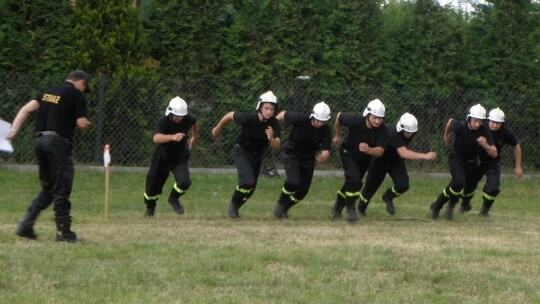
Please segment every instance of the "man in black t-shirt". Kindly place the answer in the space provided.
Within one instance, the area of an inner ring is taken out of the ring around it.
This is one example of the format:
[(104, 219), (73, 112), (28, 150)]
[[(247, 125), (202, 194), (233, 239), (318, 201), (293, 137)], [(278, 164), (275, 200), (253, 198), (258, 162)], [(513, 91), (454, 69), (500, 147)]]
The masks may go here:
[(40, 213), (53, 203), (57, 230), (56, 241), (77, 242), (76, 232), (71, 231), (71, 224), (72, 220), (70, 214), (71, 207), (70, 196), (72, 189), (74, 174), (74, 168), (71, 157), (73, 132), (75, 128), (86, 129), (92, 124), (86, 117), (87, 113), (86, 103), (82, 93), (86, 91), (88, 84), (88, 77), (85, 72), (77, 70), (70, 73), (62, 84), (49, 88), (21, 108), (13, 122), (11, 130), (6, 139), (13, 140), (30, 114), (37, 111), (36, 124), (36, 138), (34, 142), (34, 146), (39, 166), (39, 176), (42, 190), (31, 203), (16, 231), (17, 236), (35, 240), (37, 236), (33, 228), (35, 222)]
[(501, 156), (501, 151), (504, 145), (508, 145), (514, 148), (514, 164), (515, 162), (514, 174), (517, 179), (521, 178), (523, 174), (521, 163), (521, 147), (516, 136), (512, 130), (505, 125), (505, 114), (501, 109), (497, 108), (490, 111), (487, 120), (487, 124), (493, 137), (495, 147), (497, 148), (498, 154), (496, 158), (492, 158), (483, 151), (480, 155), (480, 165), (475, 171), (472, 177), (467, 182), (462, 194), (462, 201), (460, 209), (461, 212), (466, 212), (472, 210), (471, 201), (478, 184), (484, 175), (486, 178), (486, 182), (483, 188), (483, 203), (480, 212), (480, 216), (488, 217), (491, 208), (496, 198), (500, 192), (500, 182), (501, 168), (500, 164)]
[[(326, 162), (330, 156), (331, 142), (331, 131), (327, 123), (330, 118), (330, 108), (326, 103), (320, 102), (314, 106), (312, 114), (310, 116), (290, 111), (283, 111), (277, 115), (277, 119), (281, 122), (290, 123), (292, 127), (287, 140), (282, 150), (282, 155), (286, 176), (285, 182), (273, 212), (277, 218), (288, 218), (288, 210), (293, 206), (301, 201), (307, 194), (311, 185), (316, 161), (321, 164)], [(317, 155), (318, 150), (322, 151)]]
[[(190, 151), (195, 145), (199, 135), (199, 128), (196, 117), (188, 113), (187, 103), (181, 98), (177, 96), (170, 101), (164, 116), (159, 119), (155, 127), (152, 139), (156, 147), (149, 170), (146, 177), (144, 200), (146, 207), (145, 217), (153, 217), (155, 212), (156, 203), (160, 196), (164, 185), (169, 175), (169, 172), (173, 174), (175, 181), (168, 198), (168, 202), (176, 213), (180, 214), (184, 214), (184, 209), (179, 200), (191, 186), (191, 182), (188, 162), (190, 155)], [(191, 138), (187, 137), (191, 130)]]
[(410, 150), (407, 147), (412, 140), (418, 129), (418, 125), (416, 117), (409, 113), (405, 113), (400, 118), (395, 128), (391, 129), (388, 135), (388, 139), (384, 153), (380, 158), (374, 158), (368, 169), (365, 185), (360, 196), (360, 203), (358, 206), (359, 213), (366, 216), (366, 210), (371, 199), (383, 182), (387, 173), (392, 180), (393, 186), (387, 189), (382, 198), (386, 205), (387, 212), (392, 215), (395, 213), (395, 209), (393, 199), (408, 191), (409, 187), (409, 178), (406, 166), (405, 160), (434, 160), (437, 156), (436, 152), (421, 153)]
[(453, 220), (453, 211), (458, 201), (466, 183), (470, 178), (479, 165), (479, 157), (483, 151), (492, 158), (497, 157), (497, 150), (493, 143), (491, 133), (484, 123), (486, 116), (486, 110), (479, 104), (470, 107), (466, 121), (458, 121), (452, 118), (448, 120), (444, 130), (444, 142), (448, 145), (450, 141), (450, 131), (454, 132), (454, 142), (453, 149), (449, 153), (449, 162), (452, 179), (447, 187), (445, 187), (435, 202), (430, 205), (432, 212), (432, 219), (438, 219), (441, 208), (449, 201), (446, 213), (446, 219)]
[(270, 90), (260, 96), (259, 100), (256, 107), (256, 113), (232, 112), (225, 114), (212, 131), (212, 135), (214, 139), (220, 136), (222, 128), (232, 121), (234, 121), (242, 127), (234, 145), (234, 162), (237, 169), (238, 177), (238, 184), (232, 196), (228, 211), (229, 218), (238, 218), (239, 214), (238, 210), (253, 194), (256, 188), (261, 167), (264, 148), (269, 144), (273, 149), (278, 150), (281, 144), (280, 137), (280, 126), (278, 121), (275, 116), (277, 105), (277, 98)]
[(342, 141), (342, 130), (343, 126), (348, 128), (348, 134), (347, 138), (340, 148), (340, 155), (345, 175), (345, 181), (342, 187), (337, 193), (336, 201), (331, 210), (333, 218), (339, 218), (344, 208), (347, 207), (348, 217), (348, 221), (353, 222), (358, 220), (355, 204), (360, 195), (360, 191), (362, 187), (362, 180), (373, 157), (380, 157), (383, 155), (388, 134), (388, 130), (383, 121), (385, 114), (385, 106), (378, 98), (369, 102), (361, 117), (354, 115), (343, 113), (338, 113), (336, 118), (335, 127), (335, 135), (332, 144), (338, 147)]

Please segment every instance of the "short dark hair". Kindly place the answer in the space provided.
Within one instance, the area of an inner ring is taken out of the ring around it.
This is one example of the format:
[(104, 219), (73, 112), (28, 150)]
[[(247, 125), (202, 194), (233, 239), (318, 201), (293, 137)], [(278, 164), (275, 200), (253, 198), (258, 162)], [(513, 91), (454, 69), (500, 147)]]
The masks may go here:
[(89, 78), (85, 71), (79, 70), (75, 70), (71, 72), (70, 72), (67, 77), (66, 80), (85, 80), (86, 83), (88, 83)]

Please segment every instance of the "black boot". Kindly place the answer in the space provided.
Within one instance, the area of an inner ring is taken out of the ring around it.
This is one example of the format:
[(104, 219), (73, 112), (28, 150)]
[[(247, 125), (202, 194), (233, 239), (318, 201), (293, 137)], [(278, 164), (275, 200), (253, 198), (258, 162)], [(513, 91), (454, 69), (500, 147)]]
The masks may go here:
[(393, 198), (394, 198), (397, 196), (389, 189), (383, 194), (382, 199), (386, 205), (386, 210), (389, 214), (394, 215), (395, 213), (395, 207), (393, 202)]
[(371, 201), (367, 200), (361, 198), (358, 205), (358, 209), (359, 213), (363, 216), (364, 216), (368, 215), (366, 213), (368, 206), (370, 202)]
[(494, 202), (495, 201), (485, 200), (484, 201), (480, 211), (479, 215), (483, 217), (489, 217), (489, 212)]
[(247, 198), (243, 193), (236, 190), (235, 191), (232, 197), (230, 205), (229, 204), (228, 214), (230, 218), (236, 218), (240, 217), (239, 212), (239, 210), (244, 203), (246, 202)]
[(358, 220), (358, 217), (356, 212), (355, 203), (356, 198), (354, 197), (347, 197), (345, 201), (346, 206), (347, 210), (348, 216), (347, 220), (350, 222), (354, 222)]
[(472, 208), (471, 201), (472, 197), (463, 197), (462, 200), (459, 210), (461, 213), (465, 213), (471, 210)]
[(69, 243), (73, 243), (77, 241), (77, 236), (75, 232), (71, 231), (71, 226), (72, 218), (69, 216), (64, 216), (56, 218), (56, 225), (57, 229), (56, 240), (57, 242), (61, 242), (64, 241)]
[(446, 210), (445, 217), (448, 220), (453, 220), (453, 214), (455, 206), (456, 206), (459, 199), (459, 196), (452, 196), (450, 199), (449, 203)]
[(30, 206), (18, 226), (16, 230), (16, 235), (22, 237), (27, 238), (33, 240), (37, 239), (37, 236), (33, 228), (33, 226), (35, 222), (41, 211), (31, 206)]
[(445, 193), (441, 193), (435, 202), (430, 205), (430, 208), (432, 212), (432, 219), (438, 219), (440, 210), (442, 209), (444, 205), (444, 204), (450, 199), (443, 194)]
[(180, 201), (179, 199), (181, 195), (182, 194), (178, 192), (173, 188), (170, 193), (169, 197), (168, 198), (168, 202), (172, 207), (174, 211), (178, 214), (182, 214), (184, 213), (184, 209), (182, 205), (181, 206)]
[(292, 197), (290, 197), (285, 206), (285, 211), (284, 209), (283, 217), (287, 219), (289, 217), (288, 214), (289, 209), (300, 202), (299, 200), (292, 200)]
[(144, 214), (144, 217), (154, 217), (156, 204), (156, 200), (150, 200), (145, 198), (144, 201), (144, 202), (146, 206), (146, 210)]
[(290, 200), (289, 195), (288, 195), (283, 192), (282, 191), (276, 203), (273, 213), (275, 217), (279, 219), (289, 217), (287, 216), (286, 215), (286, 207), (288, 203)]
[(342, 196), (340, 190), (337, 194), (336, 200), (334, 205), (331, 209), (331, 212), (332, 216), (334, 219), (341, 218), (343, 209), (345, 208), (345, 200), (344, 196)]

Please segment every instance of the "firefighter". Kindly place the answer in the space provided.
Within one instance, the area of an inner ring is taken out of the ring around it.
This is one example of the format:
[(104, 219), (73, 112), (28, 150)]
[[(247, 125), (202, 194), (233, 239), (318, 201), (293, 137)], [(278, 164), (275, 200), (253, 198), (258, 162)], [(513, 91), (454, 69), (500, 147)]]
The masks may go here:
[(393, 199), (408, 191), (409, 187), (409, 178), (406, 166), (405, 160), (434, 160), (437, 156), (436, 152), (432, 152), (422, 153), (407, 149), (418, 129), (418, 123), (416, 117), (409, 113), (404, 113), (396, 124), (396, 128), (390, 130), (386, 147), (383, 155), (379, 158), (375, 158), (369, 167), (366, 179), (366, 183), (360, 196), (360, 202), (358, 206), (358, 210), (364, 217), (366, 214), (366, 210), (371, 199), (383, 182), (388, 173), (393, 183), (392, 187), (388, 188), (383, 195), (382, 198), (386, 205), (386, 211), (391, 215), (395, 214), (395, 208)]
[(501, 156), (501, 150), (506, 145), (513, 147), (514, 157), (514, 174), (516, 179), (520, 179), (523, 174), (521, 163), (522, 154), (521, 147), (515, 134), (505, 123), (505, 114), (501, 109), (495, 108), (490, 111), (487, 120), (487, 124), (493, 137), (495, 147), (497, 148), (498, 154), (495, 159), (485, 153), (481, 153), (480, 157), (481, 163), (479, 167), (475, 171), (473, 177), (466, 183), (462, 196), (462, 202), (460, 208), (460, 213), (469, 212), (472, 208), (471, 201), (478, 184), (484, 175), (486, 177), (486, 182), (483, 188), (483, 203), (479, 215), (485, 217), (489, 217), (489, 212), (496, 198), (500, 194)]
[(327, 124), (331, 117), (330, 107), (324, 102), (320, 102), (315, 105), (311, 114), (307, 115), (290, 111), (282, 111), (277, 115), (277, 119), (281, 122), (290, 123), (292, 127), (287, 140), (282, 150), (282, 157), (286, 174), (286, 179), (275, 207), (273, 214), (278, 218), (288, 218), (288, 210), (305, 198), (310, 188), (314, 172), (315, 162), (324, 163), (328, 160), (330, 153), (332, 137), (330, 128)]
[[(187, 103), (181, 98), (177, 96), (170, 100), (164, 116), (157, 121), (152, 139), (155, 146), (155, 151), (153, 155), (150, 167), (146, 177), (144, 200), (146, 206), (145, 217), (154, 217), (155, 211), (156, 203), (162, 193), (162, 189), (170, 173), (174, 175), (175, 183), (171, 190), (168, 198), (168, 202), (177, 214), (184, 214), (184, 209), (180, 202), (180, 198), (191, 187), (191, 182), (188, 162), (191, 150), (196, 144), (199, 134), (199, 127), (196, 117), (188, 113)], [(188, 136), (191, 131), (191, 137)]]
[(218, 123), (212, 130), (212, 135), (215, 140), (218, 137), (225, 126), (232, 121), (234, 121), (241, 126), (240, 133), (234, 144), (234, 162), (237, 169), (238, 179), (238, 184), (233, 193), (229, 207), (228, 214), (230, 218), (239, 218), (239, 210), (253, 194), (256, 188), (262, 164), (264, 148), (270, 145), (273, 149), (277, 150), (281, 147), (279, 122), (275, 116), (277, 109), (277, 99), (271, 90), (261, 95), (257, 103), (255, 113), (237, 112), (231, 111), (224, 115)]
[(345, 181), (342, 187), (337, 193), (337, 197), (334, 205), (331, 210), (332, 215), (334, 219), (340, 218), (342, 212), (345, 207), (347, 208), (348, 218), (348, 222), (354, 222), (358, 220), (355, 203), (360, 195), (360, 191), (362, 187), (362, 180), (372, 159), (383, 156), (388, 133), (388, 130), (383, 121), (385, 114), (385, 106), (378, 98), (369, 102), (361, 117), (355, 115), (343, 113), (338, 113), (335, 122), (335, 134), (332, 144), (338, 147), (342, 141), (342, 131), (343, 127), (348, 127), (348, 134), (347, 138), (340, 148), (340, 155), (345, 175)]
[(446, 219), (453, 220), (453, 211), (458, 201), (466, 183), (471, 177), (473, 172), (477, 169), (481, 152), (485, 151), (489, 157), (493, 158), (497, 157), (497, 149), (494, 145), (492, 136), (488, 128), (484, 123), (486, 116), (486, 110), (479, 103), (471, 107), (467, 116), (466, 121), (460, 121), (450, 118), (445, 125), (443, 139), (447, 146), (450, 142), (450, 132), (454, 133), (454, 142), (452, 150), (448, 153), (450, 170), (452, 178), (448, 186), (443, 189), (435, 202), (430, 205), (432, 212), (432, 218), (437, 220), (440, 211), (447, 202), (449, 202), (445, 215)]

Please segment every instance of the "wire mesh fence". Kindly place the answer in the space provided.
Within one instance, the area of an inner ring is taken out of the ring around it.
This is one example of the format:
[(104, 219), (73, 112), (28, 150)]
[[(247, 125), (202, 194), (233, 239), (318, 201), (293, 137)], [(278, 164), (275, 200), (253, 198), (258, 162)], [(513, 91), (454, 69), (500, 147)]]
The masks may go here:
[[(367, 87), (337, 82), (330, 84), (303, 77), (299, 77), (293, 80), (268, 83), (263, 81), (242, 82), (223, 79), (209, 80), (161, 79), (157, 77), (108, 77), (102, 74), (92, 77), (90, 85), (91, 91), (85, 94), (89, 111), (89, 118), (93, 124), (92, 128), (84, 132), (77, 131), (74, 140), (73, 160), (76, 164), (97, 165), (102, 164), (102, 149), (105, 144), (110, 144), (112, 164), (116, 166), (148, 166), (154, 149), (151, 139), (155, 123), (164, 113), (169, 100), (175, 96), (180, 96), (188, 102), (189, 111), (197, 117), (200, 127), (200, 138), (191, 155), (190, 164), (191, 168), (226, 168), (232, 166), (232, 145), (240, 129), (233, 123), (226, 127), (218, 140), (211, 139), (211, 130), (223, 115), (230, 111), (254, 112), (259, 95), (270, 89), (278, 96), (279, 108), (309, 114), (316, 102), (325, 101), (332, 109), (331, 127), (337, 112), (343, 112), (360, 115), (369, 101), (375, 98), (381, 99), (387, 108), (385, 123), (392, 129), (403, 112), (413, 113), (419, 121), (419, 130), (409, 148), (418, 151), (437, 151), (440, 157), (433, 162), (409, 161), (408, 166), (411, 171), (447, 172), (446, 147), (442, 140), (443, 127), (449, 118), (464, 120), (470, 105), (480, 102), (488, 111), (499, 106), (506, 114), (507, 126), (511, 127), (519, 138), (523, 152), (523, 165), (526, 172), (540, 170), (540, 148), (537, 141), (540, 122), (538, 103), (535, 96), (516, 92), (496, 92), (471, 90)], [(20, 107), (44, 89), (61, 81), (66, 75), (0, 74), (0, 118), (11, 122)], [(36, 159), (33, 152), (34, 117), (31, 116), (13, 143), (15, 150), (13, 154), (0, 153), (0, 162), (10, 164), (36, 164)], [(341, 164), (337, 150), (333, 152), (328, 164), (316, 166), (318, 170), (340, 170)], [(503, 171), (512, 171), (514, 160), (511, 147), (507, 147), (502, 153)], [(279, 152), (269, 151), (264, 165), (269, 168), (282, 168)], [(282, 141), (286, 140), (289, 126), (282, 125)]]

